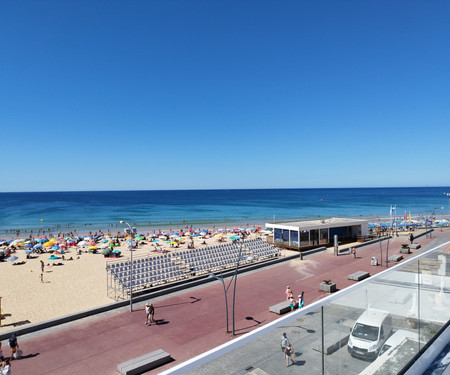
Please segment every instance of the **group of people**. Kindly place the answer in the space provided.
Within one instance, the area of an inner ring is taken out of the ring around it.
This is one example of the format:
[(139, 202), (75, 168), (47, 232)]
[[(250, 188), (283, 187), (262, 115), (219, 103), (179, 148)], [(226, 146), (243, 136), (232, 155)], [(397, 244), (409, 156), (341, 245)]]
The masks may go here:
[(12, 334), (12, 335), (9, 339), (8, 343), (11, 350), (11, 354), (9, 358), (6, 358), (3, 356), (2, 345), (0, 341), (0, 375), (10, 375), (11, 373), (11, 366), (10, 362), (14, 359), (18, 359), (20, 357), (18, 340), (15, 334)]
[(298, 295), (298, 300), (295, 299), (292, 291), (289, 285), (287, 286), (286, 287), (286, 292), (285, 290), (286, 296), (286, 300), (291, 302), (290, 303), (291, 311), (293, 311), (298, 308), (302, 308), (304, 306), (303, 293), (304, 295), (303, 291), (302, 293)]

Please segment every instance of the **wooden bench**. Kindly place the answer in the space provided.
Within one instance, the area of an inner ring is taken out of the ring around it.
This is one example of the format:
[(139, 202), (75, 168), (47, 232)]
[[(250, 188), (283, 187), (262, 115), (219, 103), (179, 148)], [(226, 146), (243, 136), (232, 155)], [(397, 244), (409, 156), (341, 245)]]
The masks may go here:
[(117, 366), (118, 371), (123, 375), (131, 375), (140, 374), (160, 366), (167, 363), (171, 361), (171, 356), (162, 349), (158, 349), (158, 350), (148, 353), (136, 358), (127, 361), (119, 364)]
[(391, 255), (388, 259), (390, 261), (397, 262), (403, 259), (403, 255), (399, 254), (395, 254)]
[(414, 244), (414, 243), (408, 246), (410, 247), (408, 248), (412, 249), (416, 249), (416, 250), (422, 247), (421, 246), (420, 244)]
[(360, 281), (366, 278), (370, 277), (370, 273), (365, 271), (358, 271), (356, 272), (347, 276), (349, 280)]
[(269, 310), (279, 315), (286, 313), (291, 311), (290, 302), (289, 300), (286, 300), (270, 307)]

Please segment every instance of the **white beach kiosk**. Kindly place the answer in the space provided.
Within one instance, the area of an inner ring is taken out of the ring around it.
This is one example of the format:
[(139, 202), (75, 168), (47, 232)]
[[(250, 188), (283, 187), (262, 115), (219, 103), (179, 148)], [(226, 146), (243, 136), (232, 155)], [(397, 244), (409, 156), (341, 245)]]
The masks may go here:
[(334, 242), (334, 235), (338, 236), (338, 241), (342, 243), (360, 240), (368, 235), (368, 220), (344, 218), (329, 218), (322, 219), (299, 221), (271, 223), (265, 223), (266, 227), (273, 228), (273, 243), (291, 249), (306, 249), (321, 246), (332, 246)]

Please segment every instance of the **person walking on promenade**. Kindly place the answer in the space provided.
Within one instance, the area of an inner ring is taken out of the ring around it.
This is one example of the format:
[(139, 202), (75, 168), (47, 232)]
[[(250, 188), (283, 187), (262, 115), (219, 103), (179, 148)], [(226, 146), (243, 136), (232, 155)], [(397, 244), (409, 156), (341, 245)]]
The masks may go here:
[(145, 324), (149, 326), (152, 324), (150, 323), (156, 323), (154, 319), (154, 307), (152, 303), (148, 303), (145, 305), (146, 315), (146, 322)]
[(295, 358), (295, 353), (293, 348), (291, 344), (288, 342), (285, 348), (285, 352), (286, 366), (287, 368), (289, 365), (289, 358), (292, 362), (292, 364), (295, 364), (295, 362), (293, 358)]
[(286, 296), (286, 300), (289, 300), (291, 295), (293, 294), (291, 289), (290, 288), (289, 284), (287, 287), (286, 285), (286, 290), (285, 292)]
[(280, 347), (282, 352), (284, 353), (284, 358), (286, 358), (286, 355), (285, 350), (288, 343), (289, 345), (289, 341), (287, 337), (286, 333), (283, 333), (282, 335)]
[(410, 244), (413, 244), (414, 238), (414, 236), (411, 232), (409, 237), (410, 241)]
[(149, 306), (151, 304), (147, 303), (145, 305), (145, 310), (146, 318), (145, 325), (149, 325), (150, 321)]
[(354, 246), (351, 250), (351, 252), (353, 256), (354, 259), (356, 259), (356, 250)]
[(19, 348), (19, 346), (15, 333), (13, 333), (9, 339), (9, 345), (11, 349), (11, 353), (10, 360), (12, 360), (15, 358), (15, 354), (16, 352)]
[(0, 373), (3, 375), (11, 375), (11, 369), (10, 360), (6, 358), (5, 358), (1, 364)]
[(302, 291), (303, 292), (299, 295), (298, 296), (298, 306), (299, 308), (303, 308), (304, 306), (304, 292)]

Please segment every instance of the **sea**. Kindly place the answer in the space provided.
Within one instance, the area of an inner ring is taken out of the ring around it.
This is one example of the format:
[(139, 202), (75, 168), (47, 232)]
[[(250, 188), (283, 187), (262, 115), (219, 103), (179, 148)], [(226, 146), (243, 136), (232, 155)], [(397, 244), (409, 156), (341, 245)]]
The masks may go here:
[(275, 221), (302, 220), (331, 217), (366, 218), (374, 222), (389, 218), (391, 212), (398, 217), (411, 214), (412, 218), (434, 217), (443, 218), (450, 216), (450, 199), (445, 193), (450, 192), (450, 187), (389, 187), (387, 188), (328, 188), (306, 189), (247, 189), (225, 190), (160, 190), (138, 191), (87, 191), (65, 192), (22, 192), (0, 193), (0, 238), (6, 237), (12, 233), (27, 233), (31, 231), (66, 232), (75, 230), (79, 233), (109, 229), (114, 231), (123, 229), (122, 220), (136, 227), (138, 231), (192, 227), (197, 228), (225, 228), (234, 226), (245, 227), (259, 225)]

